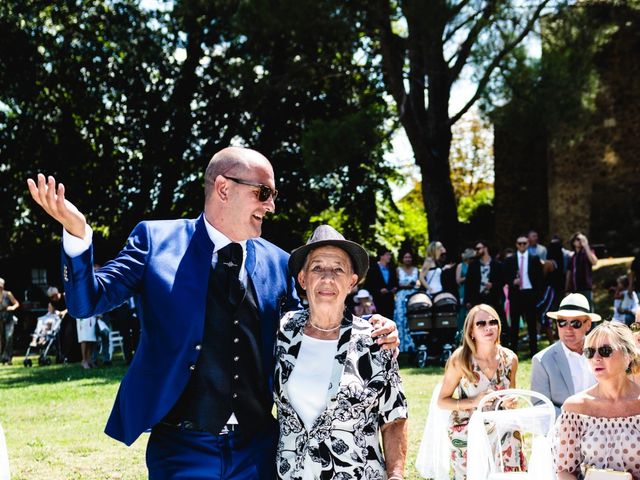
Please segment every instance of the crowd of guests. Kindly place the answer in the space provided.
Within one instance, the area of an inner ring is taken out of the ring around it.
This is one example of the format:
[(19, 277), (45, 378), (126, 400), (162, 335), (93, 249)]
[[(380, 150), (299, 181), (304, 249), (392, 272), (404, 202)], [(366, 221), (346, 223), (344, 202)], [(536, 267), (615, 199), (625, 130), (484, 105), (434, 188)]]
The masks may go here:
[[(493, 392), (516, 387), (521, 321), (526, 325), (529, 348), (532, 356), (531, 389), (544, 395), (553, 403), (558, 417), (552, 435), (552, 455), (558, 479), (582, 478), (588, 469), (627, 472), (640, 479), (640, 317), (633, 273), (617, 280), (612, 320), (601, 323), (603, 318), (593, 311), (591, 268), (598, 261), (584, 234), (575, 234), (570, 253), (555, 238), (548, 249), (539, 244), (536, 232), (516, 237), (515, 249), (494, 259), (483, 240), (463, 252), (459, 263), (446, 261), (446, 247), (439, 242), (429, 244), (421, 269), (417, 267), (412, 252), (402, 252), (397, 268), (393, 267), (391, 251), (382, 251), (370, 269), (367, 252), (328, 226), (318, 227), (307, 244), (293, 251), (287, 264), (307, 302), (307, 308), (284, 315), (277, 337), (274, 394), (281, 429), (276, 461), (281, 478), (329, 478), (361, 476), (402, 480), (407, 450), (407, 405), (395, 356), (372, 339), (373, 326), (360, 317), (378, 313), (395, 319), (401, 351), (409, 351), (414, 347), (406, 325), (406, 299), (421, 289), (433, 297), (445, 291), (459, 298), (461, 344), (448, 360), (436, 404), (449, 412), (447, 430), (451, 450), (450, 477), (458, 480), (467, 478), (468, 426), (474, 412), (485, 396)], [(100, 336), (117, 321), (118, 309), (109, 315), (75, 319), (69, 315), (63, 294), (54, 287), (48, 288), (49, 314), (61, 318), (58, 353), (67, 360), (71, 343), (79, 344), (82, 368), (93, 368)], [(488, 431), (505, 472), (527, 471), (522, 435), (517, 431)], [(5, 327), (19, 303), (0, 279), (3, 360), (11, 357), (10, 335)], [(538, 353), (537, 342), (539, 331), (548, 335), (553, 344)], [(367, 392), (353, 391), (353, 384), (367, 383)], [(354, 288), (352, 314), (345, 307)], [(310, 447), (298, 449), (301, 434)], [(340, 436), (326, 436), (327, 428)]]
[[(521, 326), (527, 329), (523, 340), (527, 342), (531, 356), (537, 353), (539, 335), (545, 335), (550, 342), (554, 337), (547, 312), (557, 309), (559, 303), (566, 293), (581, 293), (587, 298), (593, 310), (593, 291), (592, 269), (598, 260), (585, 235), (578, 232), (570, 238), (570, 249), (565, 249), (560, 238), (554, 236), (547, 247), (539, 243), (538, 233), (533, 230), (516, 238), (513, 248), (507, 248), (493, 256), (486, 241), (479, 240), (463, 251), (458, 262), (447, 256), (447, 249), (440, 241), (432, 242), (427, 247), (424, 261), (420, 267), (416, 263), (415, 252), (401, 250), (396, 267), (392, 259), (391, 251), (384, 249), (379, 252), (363, 284), (378, 312), (396, 321), (400, 337), (400, 351), (407, 352), (415, 348), (406, 323), (406, 306), (408, 297), (421, 289), (432, 297), (442, 292), (447, 292), (457, 297), (459, 302), (458, 328), (461, 334), (466, 313), (473, 307), (480, 304), (490, 305), (497, 313), (505, 327), (502, 332), (502, 342), (516, 353), (519, 348)], [(622, 315), (632, 316), (638, 304), (627, 279), (616, 294), (620, 305), (615, 308)]]
[[(139, 326), (138, 315), (133, 298), (107, 313), (85, 318), (73, 318), (67, 308), (65, 296), (56, 286), (49, 286), (46, 291), (47, 301), (47, 312), (38, 319), (29, 344), (31, 351), (45, 348), (50, 340), (55, 346), (49, 351), (55, 354), (57, 363), (79, 363), (83, 369), (94, 368), (99, 365), (111, 367), (113, 349), (110, 338), (111, 331), (117, 330), (122, 337), (124, 359), (127, 365), (131, 363), (139, 339)], [(0, 277), (0, 358), (3, 364), (12, 365), (15, 327), (19, 320), (15, 312), (20, 307), (20, 303), (11, 291), (5, 290), (5, 281)]]

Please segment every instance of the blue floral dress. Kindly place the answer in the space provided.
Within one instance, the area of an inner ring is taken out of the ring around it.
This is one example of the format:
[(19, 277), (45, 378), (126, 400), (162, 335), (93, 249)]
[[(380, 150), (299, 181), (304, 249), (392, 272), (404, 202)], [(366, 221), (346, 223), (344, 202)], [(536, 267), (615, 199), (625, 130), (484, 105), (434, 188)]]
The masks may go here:
[(412, 351), (415, 347), (413, 340), (408, 329), (408, 325), (406, 315), (406, 305), (408, 297), (417, 291), (415, 285), (418, 280), (419, 272), (417, 267), (413, 267), (409, 274), (402, 268), (398, 268), (397, 271), (399, 288), (396, 294), (395, 299), (394, 320), (398, 331), (400, 343), (399, 348), (401, 352)]

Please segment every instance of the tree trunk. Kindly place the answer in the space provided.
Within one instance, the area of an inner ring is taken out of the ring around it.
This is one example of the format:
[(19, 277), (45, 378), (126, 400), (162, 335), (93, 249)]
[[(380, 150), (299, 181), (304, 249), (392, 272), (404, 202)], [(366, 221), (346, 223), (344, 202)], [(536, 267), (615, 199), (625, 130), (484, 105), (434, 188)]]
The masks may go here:
[(412, 144), (416, 163), (419, 167), (422, 175), (422, 191), (428, 224), (428, 233), (429, 241), (441, 241), (450, 252), (450, 257), (457, 251), (459, 246), (457, 210), (454, 191), (450, 176), (450, 172), (448, 159), (451, 140), (450, 128), (447, 132), (442, 131), (437, 139), (422, 139), (420, 146)]

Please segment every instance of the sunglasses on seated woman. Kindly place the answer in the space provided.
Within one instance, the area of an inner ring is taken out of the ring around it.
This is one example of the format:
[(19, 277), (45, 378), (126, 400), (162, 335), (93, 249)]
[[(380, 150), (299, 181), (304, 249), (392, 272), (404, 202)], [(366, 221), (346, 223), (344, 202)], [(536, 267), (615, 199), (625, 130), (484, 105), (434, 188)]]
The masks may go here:
[(611, 356), (614, 350), (614, 348), (609, 345), (603, 345), (597, 348), (588, 347), (583, 349), (583, 355), (588, 359), (594, 358), (596, 351), (603, 358), (607, 358)]
[(491, 326), (495, 326), (499, 325), (499, 320), (495, 319), (491, 319), (487, 322), (486, 320), (480, 320), (475, 322), (475, 325), (481, 328), (484, 328), (487, 324), (487, 323)]
[(630, 325), (631, 332), (640, 332), (640, 322), (635, 322)]

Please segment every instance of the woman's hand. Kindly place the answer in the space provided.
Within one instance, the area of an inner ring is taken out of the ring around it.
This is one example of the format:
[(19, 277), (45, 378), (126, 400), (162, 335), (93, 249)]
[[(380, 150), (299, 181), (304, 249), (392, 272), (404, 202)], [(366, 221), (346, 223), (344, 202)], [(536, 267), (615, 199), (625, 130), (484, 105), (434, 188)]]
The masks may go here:
[[(490, 387), (488, 387), (485, 391), (481, 392), (477, 395), (474, 397), (472, 397), (473, 403), (473, 408), (477, 408), (483, 398), (489, 394), (494, 392), (495, 390)], [(486, 404), (490, 406), (493, 402), (490, 404)]]

